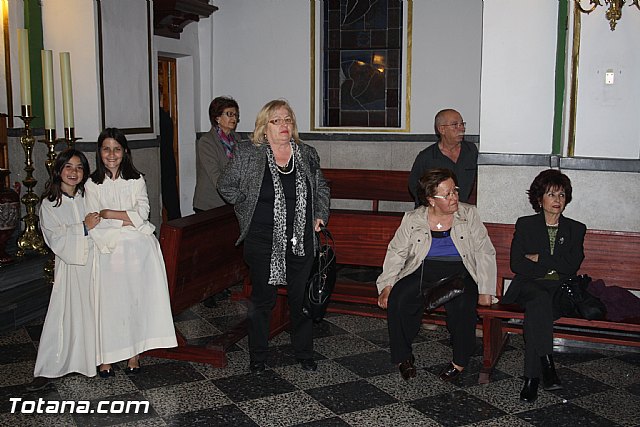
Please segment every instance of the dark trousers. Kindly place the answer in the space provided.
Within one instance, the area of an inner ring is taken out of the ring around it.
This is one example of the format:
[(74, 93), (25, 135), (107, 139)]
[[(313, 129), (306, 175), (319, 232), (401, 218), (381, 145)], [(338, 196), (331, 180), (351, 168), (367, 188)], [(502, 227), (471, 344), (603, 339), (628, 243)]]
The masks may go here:
[[(387, 315), (392, 363), (400, 363), (408, 359), (412, 352), (412, 344), (420, 329), (422, 316), (424, 312), (424, 305), (421, 295), (420, 269), (402, 279), (393, 286), (388, 301)], [(478, 292), (477, 285), (468, 274), (465, 280), (465, 292), (444, 305), (447, 313), (446, 322), (447, 328), (450, 333), (453, 350), (453, 362), (460, 366), (466, 367), (475, 350), (475, 331), (477, 319), (477, 308)]]
[(557, 281), (547, 280), (538, 280), (536, 281), (524, 281), (519, 284), (520, 288), (516, 302), (525, 309), (524, 322), (525, 356), (524, 373), (527, 378), (539, 378), (541, 374), (541, 368), (540, 357), (552, 354), (553, 350), (553, 323), (554, 319), (553, 308), (553, 296), (561, 283)]
[[(254, 236), (250, 234), (244, 241), (244, 258), (250, 270), (252, 289), (248, 312), (249, 328), (249, 345), (250, 357), (252, 361), (265, 361), (267, 357), (270, 319), (272, 310), (275, 306), (278, 287), (268, 284), (270, 272), (270, 258), (272, 250), (271, 235)], [(296, 358), (301, 359), (308, 359), (313, 357), (313, 351), (312, 320), (302, 314), (302, 309), (304, 293), (313, 263), (313, 244), (305, 239), (305, 257), (294, 256), (289, 245), (286, 256), (286, 268), (288, 303), (290, 311), (291, 327), (291, 339)]]

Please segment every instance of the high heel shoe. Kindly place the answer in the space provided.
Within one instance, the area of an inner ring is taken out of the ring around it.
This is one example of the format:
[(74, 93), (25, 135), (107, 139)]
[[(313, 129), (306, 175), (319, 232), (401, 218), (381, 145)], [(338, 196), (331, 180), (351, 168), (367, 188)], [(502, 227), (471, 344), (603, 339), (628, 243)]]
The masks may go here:
[[(141, 369), (138, 356), (134, 356), (133, 358), (129, 359), (127, 363), (127, 367), (123, 371), (127, 374), (132, 374), (134, 375), (140, 373)], [(134, 363), (138, 365), (139, 366), (134, 366), (132, 367), (128, 365), (131, 363), (132, 359), (134, 359)]]
[(525, 377), (523, 387), (520, 393), (520, 400), (529, 403), (533, 403), (537, 399), (537, 395), (539, 382), (539, 378), (529, 378)]
[(406, 382), (410, 379), (415, 377), (417, 373), (415, 366), (414, 367), (415, 357), (411, 355), (407, 360), (403, 362), (398, 365), (402, 377)]
[(556, 372), (553, 360), (552, 355), (545, 355), (540, 358), (542, 370), (543, 387), (545, 391), (559, 390), (563, 388), (560, 380)]
[(105, 378), (114, 377), (115, 375), (113, 368), (108, 368), (110, 369), (102, 370), (98, 369), (98, 373), (101, 378)]

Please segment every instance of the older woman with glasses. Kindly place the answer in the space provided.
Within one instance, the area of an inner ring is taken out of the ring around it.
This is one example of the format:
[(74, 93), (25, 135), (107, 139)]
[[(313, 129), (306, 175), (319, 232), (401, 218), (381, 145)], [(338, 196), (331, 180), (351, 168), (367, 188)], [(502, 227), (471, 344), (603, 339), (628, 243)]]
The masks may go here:
[(527, 193), (529, 201), (536, 214), (519, 218), (516, 223), (510, 254), (510, 266), (515, 275), (501, 302), (508, 304), (517, 303), (525, 309), (524, 325), (525, 353), (524, 372), (525, 380), (520, 395), (521, 400), (527, 402), (535, 402), (541, 375), (545, 390), (557, 390), (563, 387), (556, 373), (552, 356), (553, 348), (553, 322), (560, 314), (554, 313), (553, 296), (565, 279), (576, 274), (584, 258), (583, 244), (586, 231), (586, 225), (561, 215), (572, 199), (572, 187), (570, 179), (558, 170), (549, 169), (540, 173), (533, 181)]
[(210, 130), (199, 138), (196, 144), (196, 184), (193, 202), (194, 212), (200, 212), (225, 205), (224, 201), (216, 189), (217, 181), (224, 168), (233, 154), (233, 146), (241, 140), (235, 130), (240, 119), (238, 102), (229, 97), (222, 96), (214, 98), (209, 107), (209, 116), (212, 126)]
[(312, 320), (304, 316), (302, 310), (305, 287), (313, 264), (316, 233), (328, 220), (330, 199), (329, 188), (320, 169), (320, 160), (316, 150), (299, 139), (295, 115), (289, 104), (283, 100), (274, 100), (267, 103), (258, 113), (250, 143), (235, 146), (234, 155), (218, 181), (218, 189), (226, 201), (234, 205), (240, 228), (239, 243), (244, 240), (244, 258), (249, 267), (252, 290), (248, 314), (249, 330), (250, 372), (257, 373), (266, 370), (270, 316), (276, 301), (277, 286), (286, 286), (292, 326), (291, 339), (296, 358), (303, 370), (314, 371), (318, 368), (313, 358)]
[(475, 351), (475, 330), (477, 318), (476, 304), (490, 305), (495, 294), (497, 277), (495, 250), (489, 238), (487, 231), (474, 206), (459, 202), (456, 175), (449, 169), (437, 168), (428, 170), (418, 181), (418, 193), (422, 206), (405, 214), (400, 226), (388, 246), (382, 273), (377, 280), (379, 296), (377, 305), (387, 310), (388, 327), (392, 362), (398, 365), (402, 377), (406, 380), (416, 376), (415, 359), (412, 350), (412, 344), (420, 329), (424, 306), (421, 296), (426, 288), (431, 287), (444, 279), (456, 277), (464, 282), (464, 292), (444, 304), (447, 313), (446, 324), (451, 336), (453, 351), (452, 361), (445, 366), (438, 377), (443, 381), (452, 381), (461, 374)]

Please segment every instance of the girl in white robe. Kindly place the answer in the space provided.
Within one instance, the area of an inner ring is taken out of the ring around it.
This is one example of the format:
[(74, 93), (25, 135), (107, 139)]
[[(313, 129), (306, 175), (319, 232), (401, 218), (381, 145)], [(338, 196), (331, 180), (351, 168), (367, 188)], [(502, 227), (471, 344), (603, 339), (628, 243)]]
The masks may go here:
[(59, 154), (54, 165), (51, 182), (44, 193), (40, 211), (40, 223), (45, 241), (55, 255), (54, 283), (48, 309), (40, 338), (34, 373), (35, 379), (30, 389), (44, 388), (48, 382), (45, 378), (56, 378), (75, 371), (91, 378), (96, 375), (96, 353), (94, 301), (94, 292), (92, 279), (93, 253), (93, 244), (87, 233), (101, 221), (97, 212), (85, 213), (84, 187), (89, 175), (88, 161), (82, 152), (70, 148)]
[(153, 233), (155, 228), (148, 220), (150, 208), (144, 179), (139, 171), (134, 167), (126, 138), (123, 132), (115, 128), (107, 128), (99, 135), (96, 156), (96, 169), (87, 183), (87, 208), (99, 212), (102, 219), (100, 225), (89, 232), (96, 245), (95, 265), (97, 354), (100, 365), (99, 374), (104, 378), (114, 375), (111, 364), (123, 360), (128, 360), (125, 372), (136, 374), (140, 369), (138, 355), (148, 349), (173, 347), (177, 345), (170, 304), (165, 266), (159, 244)]

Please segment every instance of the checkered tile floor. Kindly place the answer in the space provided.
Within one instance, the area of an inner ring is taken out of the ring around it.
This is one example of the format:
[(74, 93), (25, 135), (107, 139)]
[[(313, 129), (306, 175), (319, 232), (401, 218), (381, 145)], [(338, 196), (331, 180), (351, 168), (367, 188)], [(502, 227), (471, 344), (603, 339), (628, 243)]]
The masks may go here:
[[(640, 426), (640, 353), (563, 347), (554, 355), (565, 389), (557, 392), (541, 392), (535, 404), (523, 404), (518, 399), (523, 361), (523, 342), (521, 336), (513, 335), (489, 385), (477, 385), (481, 348), (479, 339), (476, 355), (462, 377), (452, 384), (442, 383), (437, 377), (439, 370), (451, 359), (452, 353), (445, 328), (423, 328), (413, 347), (419, 375), (409, 382), (403, 381), (389, 359), (387, 330), (385, 320), (342, 315), (330, 315), (315, 328), (315, 357), (319, 368), (317, 372), (304, 372), (295, 362), (288, 333), (282, 333), (271, 342), (267, 371), (256, 376), (248, 372), (247, 338), (238, 343), (229, 354), (229, 365), (222, 369), (203, 364), (148, 358), (142, 358), (143, 372), (137, 376), (126, 376), (122, 370), (124, 363), (120, 363), (113, 378), (106, 379), (69, 375), (60, 379), (41, 392), (27, 392), (24, 386), (31, 381), (41, 327), (40, 321), (0, 337), (0, 426), (61, 425), (193, 426), (421, 426)], [(203, 342), (242, 319), (246, 312), (246, 303), (226, 300), (213, 309), (198, 304), (175, 319), (177, 327), (192, 343)], [(113, 402), (139, 400), (150, 402), (147, 414), (27, 414), (11, 413), (11, 398), (33, 401), (90, 400), (93, 409), (101, 399)]]

